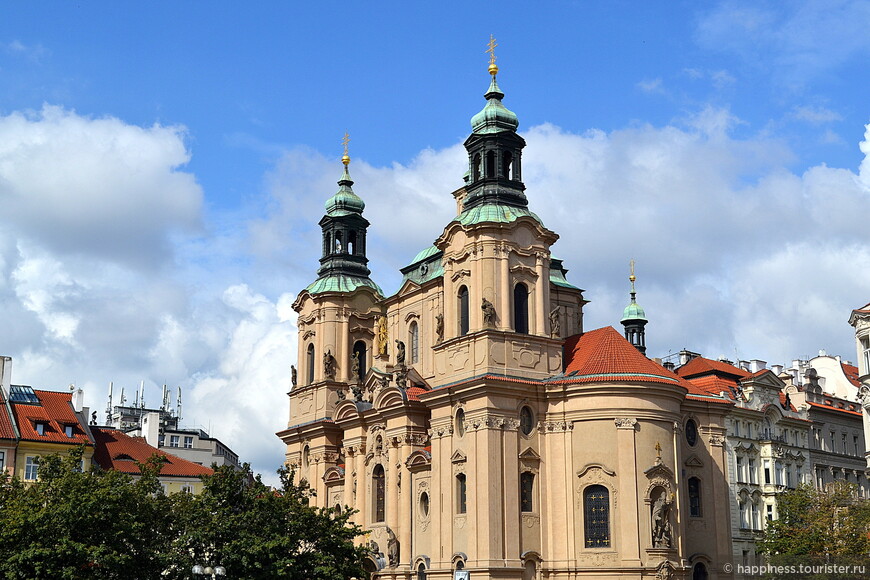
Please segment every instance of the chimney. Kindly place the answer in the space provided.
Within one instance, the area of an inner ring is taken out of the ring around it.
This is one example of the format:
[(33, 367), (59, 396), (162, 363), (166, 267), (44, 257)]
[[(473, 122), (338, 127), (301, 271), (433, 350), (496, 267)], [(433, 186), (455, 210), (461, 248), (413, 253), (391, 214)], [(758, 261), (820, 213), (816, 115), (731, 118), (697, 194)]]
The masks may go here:
[(754, 373), (766, 369), (767, 362), (762, 360), (756, 359), (752, 359), (750, 362), (750, 372)]
[(83, 389), (79, 388), (73, 392), (72, 397), (72, 404), (74, 409), (76, 413), (81, 413), (83, 408), (84, 396)]
[(0, 387), (8, 394), (11, 383), (12, 361), (12, 357), (4, 356), (0, 356)]
[(778, 376), (782, 374), (783, 369), (783, 365), (777, 364), (773, 364), (770, 368), (772, 372)]
[(141, 432), (147, 443), (154, 448), (158, 448), (160, 425), (160, 414), (157, 412), (148, 412), (142, 417)]
[(673, 372), (675, 369), (675, 365), (674, 363), (670, 361), (665, 361), (662, 366), (667, 370)]

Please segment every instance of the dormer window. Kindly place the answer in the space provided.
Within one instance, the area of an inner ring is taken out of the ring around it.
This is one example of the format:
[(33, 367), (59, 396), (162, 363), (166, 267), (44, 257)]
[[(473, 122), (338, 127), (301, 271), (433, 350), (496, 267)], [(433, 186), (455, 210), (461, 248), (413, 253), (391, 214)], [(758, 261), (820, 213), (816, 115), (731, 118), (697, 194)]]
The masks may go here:
[(38, 435), (43, 436), (45, 435), (45, 433), (47, 425), (45, 422), (36, 422), (35, 425), (35, 429)]
[(64, 425), (64, 430), (65, 434), (68, 438), (72, 438), (74, 434), (74, 430), (73, 425)]

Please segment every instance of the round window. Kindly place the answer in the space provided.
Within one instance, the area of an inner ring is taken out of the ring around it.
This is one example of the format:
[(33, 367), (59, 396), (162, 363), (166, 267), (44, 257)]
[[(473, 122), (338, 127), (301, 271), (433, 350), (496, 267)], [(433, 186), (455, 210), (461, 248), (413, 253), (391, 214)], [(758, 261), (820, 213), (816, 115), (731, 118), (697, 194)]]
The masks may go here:
[(427, 492), (423, 492), (420, 497), (419, 502), (419, 508), (422, 516), (426, 517), (429, 515), (430, 501), (429, 495)]
[(461, 408), (456, 411), (455, 418), (455, 429), (458, 436), (461, 437), (465, 434), (464, 417), (464, 410)]
[(524, 405), (520, 412), (520, 428), (521, 432), (525, 435), (530, 435), (534, 427), (534, 419), (532, 411), (530, 407)]
[(685, 429), (685, 434), (687, 443), (691, 446), (694, 446), (697, 442), (698, 435), (697, 426), (694, 420), (690, 419), (686, 422)]

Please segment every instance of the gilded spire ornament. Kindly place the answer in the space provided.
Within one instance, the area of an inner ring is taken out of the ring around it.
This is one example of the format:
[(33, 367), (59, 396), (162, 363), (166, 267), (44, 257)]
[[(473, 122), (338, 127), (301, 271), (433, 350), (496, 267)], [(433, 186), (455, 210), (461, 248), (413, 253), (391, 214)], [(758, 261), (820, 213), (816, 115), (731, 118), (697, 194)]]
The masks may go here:
[(631, 258), (630, 263), (630, 274), (629, 279), (631, 283), (632, 290), (631, 290), (633, 294), (635, 291), (634, 282), (635, 284), (636, 278), (634, 269), (635, 267), (635, 260)]
[(344, 151), (343, 156), (341, 160), (343, 164), (347, 167), (350, 162), (350, 158), (348, 152), (348, 145), (350, 140), (348, 131), (346, 131), (342, 140), (343, 150)]
[(488, 69), (489, 73), (493, 76), (497, 74), (499, 69), (496, 63), (495, 49), (498, 45), (493, 35), (491, 33), (490, 38), (488, 45), (488, 48), (485, 52), (490, 54), (490, 59)]

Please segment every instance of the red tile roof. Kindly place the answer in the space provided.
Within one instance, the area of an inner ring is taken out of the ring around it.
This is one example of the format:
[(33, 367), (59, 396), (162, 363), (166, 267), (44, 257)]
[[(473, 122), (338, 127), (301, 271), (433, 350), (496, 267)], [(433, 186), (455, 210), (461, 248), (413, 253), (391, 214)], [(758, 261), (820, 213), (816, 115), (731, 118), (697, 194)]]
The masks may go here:
[(717, 373), (729, 375), (736, 377), (748, 377), (751, 373), (742, 369), (721, 361), (716, 361), (702, 357), (696, 357), (676, 370), (676, 374), (684, 378)]
[[(611, 325), (567, 338), (564, 347), (564, 351), (567, 364), (564, 377), (555, 378), (555, 382), (616, 382), (627, 381), (654, 382), (681, 386), (688, 391), (687, 398), (708, 401), (711, 394), (718, 398), (719, 393), (710, 393), (679, 377), (659, 364), (645, 357), (616, 330)], [(714, 401), (728, 403), (727, 400)]]
[(843, 413), (855, 416), (862, 416), (862, 413), (859, 411), (855, 411), (843, 408), (839, 408), (831, 404), (822, 404), (818, 403), (808, 402), (809, 406), (823, 409), (829, 411)]
[(421, 387), (414, 386), (407, 388), (406, 392), (408, 399), (412, 401), (420, 401), (419, 396), (422, 392), (423, 393), (427, 392), (427, 389)]
[[(72, 393), (68, 392), (33, 390), (39, 400), (40, 404), (33, 404), (12, 402), (11, 404), (15, 420), (22, 440), (58, 443), (75, 445), (82, 444), (90, 445), (91, 441), (77, 417), (72, 406)], [(44, 435), (40, 435), (35, 428), (37, 423), (45, 424)], [(72, 437), (66, 436), (65, 429), (67, 425), (72, 426)]]
[(849, 381), (855, 386), (860, 388), (861, 384), (859, 380), (859, 371), (857, 366), (841, 363), (842, 368), (844, 373)]
[(104, 469), (109, 470), (115, 470), (134, 475), (141, 473), (136, 462), (144, 463), (154, 454), (164, 457), (165, 461), (159, 476), (180, 477), (196, 477), (214, 473), (211, 469), (184, 459), (166, 453), (150, 445), (141, 437), (132, 437), (116, 429), (108, 427), (91, 427), (95, 442), (94, 461)]
[(3, 392), (0, 390), (0, 439), (16, 439), (15, 431), (13, 427), (12, 420), (7, 409), (6, 403), (6, 399)]

